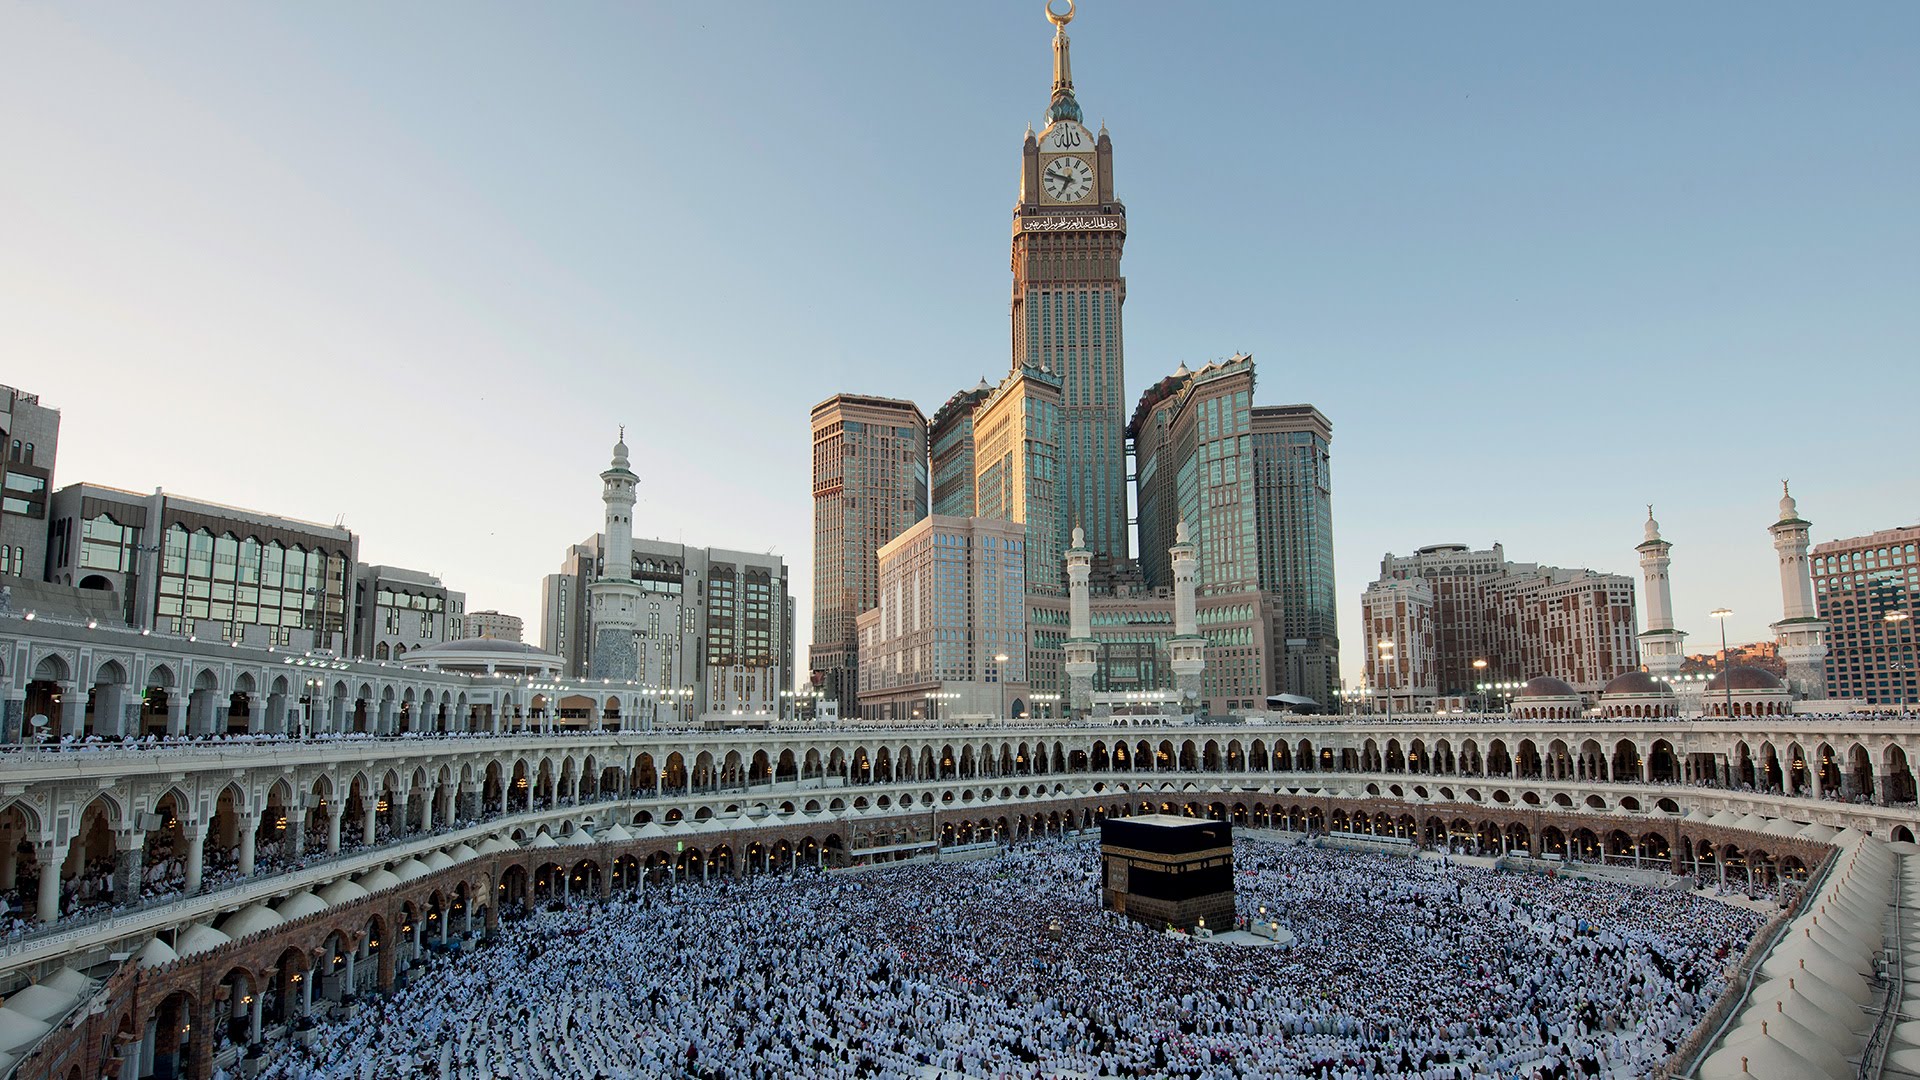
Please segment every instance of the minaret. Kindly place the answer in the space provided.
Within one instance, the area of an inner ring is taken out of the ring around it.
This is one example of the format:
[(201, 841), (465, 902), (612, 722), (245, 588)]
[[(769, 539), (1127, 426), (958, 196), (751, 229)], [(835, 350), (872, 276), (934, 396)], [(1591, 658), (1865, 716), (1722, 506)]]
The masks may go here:
[(1091, 710), (1093, 678), (1098, 668), (1096, 643), (1091, 632), (1090, 605), (1090, 579), (1092, 552), (1086, 547), (1083, 529), (1077, 524), (1072, 531), (1070, 548), (1065, 552), (1069, 587), (1069, 637), (1064, 641), (1065, 670), (1069, 683), (1070, 708), (1078, 714)]
[(631, 578), (633, 541), (632, 515), (638, 478), (631, 470), (622, 427), (609, 468), (601, 474), (606, 511), (600, 576), (589, 586), (593, 630), (588, 671), (589, 677), (628, 681), (638, 679), (636, 634), (639, 623), (642, 588)]
[(1198, 559), (1196, 546), (1190, 541), (1188, 526), (1184, 518), (1177, 523), (1175, 544), (1169, 548), (1174, 600), (1174, 635), (1169, 641), (1172, 668), (1183, 707), (1197, 707), (1201, 701), (1206, 639), (1197, 633), (1196, 592)]
[(1809, 563), (1810, 523), (1798, 516), (1796, 503), (1783, 480), (1783, 495), (1779, 505), (1779, 520), (1769, 527), (1779, 559), (1783, 602), (1783, 619), (1773, 624), (1780, 658), (1785, 662), (1787, 682), (1796, 695), (1804, 699), (1822, 700), (1827, 697), (1824, 662), (1827, 651), (1825, 636), (1828, 624), (1817, 615)]
[(1661, 537), (1658, 524), (1649, 504), (1643, 542), (1637, 547), (1644, 576), (1647, 611), (1646, 629), (1639, 635), (1642, 659), (1648, 671), (1653, 677), (1671, 684), (1683, 665), (1685, 632), (1675, 629), (1669, 575), (1671, 545)]

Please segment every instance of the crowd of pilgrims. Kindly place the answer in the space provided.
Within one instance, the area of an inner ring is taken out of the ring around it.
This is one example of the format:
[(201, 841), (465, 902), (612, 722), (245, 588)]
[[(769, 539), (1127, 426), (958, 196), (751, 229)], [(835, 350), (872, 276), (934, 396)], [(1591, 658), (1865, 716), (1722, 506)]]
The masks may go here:
[(429, 959), (404, 990), (320, 1027), (309, 1049), (281, 1049), (263, 1073), (272, 1080), (581, 1077), (790, 1078), (1079, 1077), (1546, 1078), (1646, 1076), (1684, 1037), (1723, 989), (1724, 974), (1760, 926), (1759, 914), (1701, 896), (1417, 859), (1242, 840), (1235, 846), (1237, 904), (1245, 917), (1263, 906), (1296, 935), (1292, 948), (1198, 940), (1156, 931), (1099, 908), (1097, 844), (1054, 840), (1012, 848), (996, 858), (686, 885), (533, 913), (511, 922), (473, 954)]

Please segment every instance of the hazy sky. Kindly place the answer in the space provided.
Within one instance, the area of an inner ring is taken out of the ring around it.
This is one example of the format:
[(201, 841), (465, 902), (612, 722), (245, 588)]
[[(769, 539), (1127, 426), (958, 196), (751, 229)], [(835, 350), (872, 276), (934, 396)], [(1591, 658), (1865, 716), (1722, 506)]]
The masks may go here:
[[(784, 554), (793, 568), (803, 649), (810, 621), (809, 406), (841, 389), (939, 402), (1008, 365), (1009, 223), (1021, 135), (1047, 104), (1050, 32), (1038, 1), (941, 3), (0, 5), (0, 377), (64, 411), (57, 481), (155, 488), (353, 527), (367, 560), (422, 568), (537, 627), (539, 579), (601, 522), (598, 473), (623, 422), (641, 479), (637, 533)], [(1334, 422), (1335, 538), (1347, 672), (1358, 669), (1358, 598), (1384, 554), (1434, 542), (1503, 543), (1511, 558), (1634, 573), (1644, 504), (1653, 502), (1674, 548), (1677, 619), (1704, 648), (1724, 604), (1735, 640), (1765, 637), (1781, 606), (1768, 526), (1785, 476), (1821, 540), (1920, 520), (1912, 402), (1920, 383), (1920, 4), (1220, 4), (1085, 0), (1072, 30), (1076, 87), (1090, 124), (1109, 123), (1128, 217), (1126, 359), (1132, 395), (1177, 366), (1252, 351), (1261, 403), (1314, 402)]]

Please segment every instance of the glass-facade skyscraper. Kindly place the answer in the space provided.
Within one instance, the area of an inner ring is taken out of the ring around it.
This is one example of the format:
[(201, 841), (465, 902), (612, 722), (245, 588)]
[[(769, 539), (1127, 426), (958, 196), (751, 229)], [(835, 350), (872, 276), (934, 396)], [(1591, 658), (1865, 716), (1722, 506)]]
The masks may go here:
[(1334, 701), (1339, 684), (1336, 609), (1331, 518), (1330, 422), (1312, 405), (1256, 406), (1252, 411), (1252, 454), (1261, 591), (1274, 599), (1271, 634), (1274, 685), (1326, 704)]
[(1097, 566), (1123, 562), (1129, 557), (1122, 312), (1126, 287), (1119, 265), (1126, 234), (1126, 207), (1114, 196), (1112, 142), (1104, 127), (1096, 135), (1086, 129), (1074, 95), (1064, 18), (1055, 20), (1053, 86), (1045, 130), (1024, 140), (1019, 200), (1013, 216), (1011, 321), (1012, 369), (1040, 368), (1060, 377), (1063, 395), (1063, 501), (1068, 523), (1083, 526)]

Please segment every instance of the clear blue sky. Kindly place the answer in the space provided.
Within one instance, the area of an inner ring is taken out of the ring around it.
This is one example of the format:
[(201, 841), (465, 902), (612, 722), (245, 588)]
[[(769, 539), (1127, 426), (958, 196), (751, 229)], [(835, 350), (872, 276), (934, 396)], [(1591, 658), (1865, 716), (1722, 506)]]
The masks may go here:
[[(807, 409), (840, 389), (907, 397), (927, 408), (1007, 365), (1008, 225), (1020, 138), (1048, 101), (1049, 31), (1037, 0), (986, 3), (5, 5), (0, 11), (0, 375), (65, 412), (58, 481), (153, 487), (353, 526), (368, 559), (435, 570), (472, 599), (537, 620), (538, 579), (601, 520), (597, 475), (623, 422), (643, 480), (637, 530), (669, 539), (783, 553), (794, 568), (804, 658), (810, 587)], [(1703, 647), (1724, 604), (1736, 639), (1762, 638), (1781, 607), (1767, 527), (1785, 476), (1821, 540), (1920, 520), (1912, 412), (1920, 353), (1920, 4), (1187, 4), (1085, 0), (1072, 30), (1077, 91), (1091, 123), (1109, 123), (1129, 222), (1126, 366), (1134, 394), (1176, 366), (1251, 350), (1263, 403), (1314, 402), (1334, 421), (1335, 531), (1348, 672), (1357, 668), (1357, 599), (1384, 553), (1439, 541), (1504, 542), (1513, 558), (1634, 573), (1643, 503), (1654, 502), (1674, 548), (1678, 619)]]

